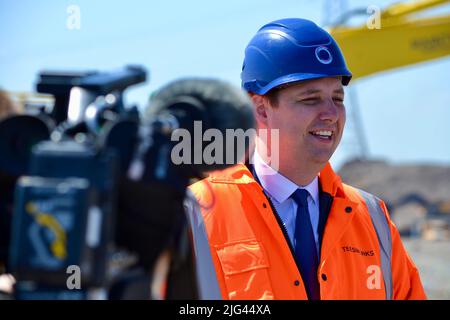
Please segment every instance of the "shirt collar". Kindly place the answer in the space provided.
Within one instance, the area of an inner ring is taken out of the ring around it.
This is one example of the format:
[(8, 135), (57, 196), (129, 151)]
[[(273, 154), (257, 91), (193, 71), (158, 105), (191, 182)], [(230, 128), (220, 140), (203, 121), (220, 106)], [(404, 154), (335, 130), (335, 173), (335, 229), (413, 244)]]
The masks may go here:
[(299, 186), (269, 166), (260, 156), (256, 149), (253, 156), (254, 167), (256, 174), (264, 190), (268, 192), (272, 198), (273, 198), (279, 203), (281, 203), (288, 199), (297, 188), (307, 189), (315, 204), (318, 204), (319, 192), (318, 181), (318, 177), (316, 176), (311, 183), (306, 186)]

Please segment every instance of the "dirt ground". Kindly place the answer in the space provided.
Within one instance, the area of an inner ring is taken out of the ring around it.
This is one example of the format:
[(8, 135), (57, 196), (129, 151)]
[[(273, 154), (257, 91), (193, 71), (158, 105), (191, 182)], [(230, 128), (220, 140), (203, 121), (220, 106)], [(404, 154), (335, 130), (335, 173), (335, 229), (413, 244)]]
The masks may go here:
[(401, 238), (404, 244), (406, 249), (415, 263), (419, 271), (424, 288), (427, 294), (428, 299), (450, 299), (450, 241), (430, 241), (419, 239), (415, 239)]

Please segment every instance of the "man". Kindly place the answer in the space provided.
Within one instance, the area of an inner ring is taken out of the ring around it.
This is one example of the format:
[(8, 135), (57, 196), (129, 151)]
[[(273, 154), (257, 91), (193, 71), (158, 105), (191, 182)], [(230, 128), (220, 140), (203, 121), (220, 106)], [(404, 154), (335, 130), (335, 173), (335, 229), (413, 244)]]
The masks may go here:
[(283, 19), (266, 24), (257, 33), (247, 47), (241, 76), (243, 88), (248, 92), (253, 102), (258, 129), (277, 130), (280, 139), (259, 139), (251, 163), (239, 165), (215, 174), (190, 186), (200, 206), (197, 225), (204, 225), (216, 277), (211, 283), (217, 282), (222, 298), (229, 299), (426, 299), (417, 269), (402, 245), (398, 231), (390, 219), (385, 204), (372, 195), (342, 183), (328, 162), (340, 142), (345, 124), (344, 87), (352, 79), (340, 49), (328, 33), (310, 21), (301, 19)]

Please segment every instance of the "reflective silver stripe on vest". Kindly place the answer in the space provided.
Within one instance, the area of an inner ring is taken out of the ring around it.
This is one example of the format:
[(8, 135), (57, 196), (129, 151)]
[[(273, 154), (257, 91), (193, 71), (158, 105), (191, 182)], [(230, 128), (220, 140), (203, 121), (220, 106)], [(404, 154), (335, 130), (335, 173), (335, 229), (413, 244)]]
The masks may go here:
[(380, 246), (380, 251), (381, 267), (386, 290), (386, 299), (391, 301), (393, 292), (392, 281), (391, 257), (392, 255), (392, 242), (390, 228), (384, 212), (381, 207), (378, 198), (371, 194), (359, 189), (357, 189), (364, 199), (368, 208), (373, 225), (374, 225)]
[(199, 299), (204, 300), (221, 300), (222, 297), (214, 265), (211, 254), (208, 238), (201, 211), (199, 205), (192, 192), (189, 189), (184, 203), (185, 212), (189, 219), (193, 237), (193, 243), (196, 265), (196, 270), (199, 295)]

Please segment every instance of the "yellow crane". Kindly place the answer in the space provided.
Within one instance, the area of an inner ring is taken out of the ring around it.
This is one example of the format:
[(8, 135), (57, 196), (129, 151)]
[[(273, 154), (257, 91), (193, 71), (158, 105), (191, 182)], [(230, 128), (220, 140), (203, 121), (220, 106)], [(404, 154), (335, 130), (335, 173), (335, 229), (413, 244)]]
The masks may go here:
[(364, 77), (375, 73), (434, 59), (440, 58), (450, 54), (450, 15), (445, 15), (429, 17), (414, 16), (426, 9), (450, 2), (450, 0), (420, 0), (393, 4), (381, 11), (377, 17), (375, 11), (373, 19), (379, 19), (379, 26), (367, 24), (355, 27), (339, 25), (333, 27), (330, 31), (343, 51), (354, 79)]

